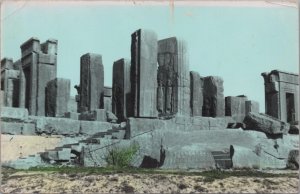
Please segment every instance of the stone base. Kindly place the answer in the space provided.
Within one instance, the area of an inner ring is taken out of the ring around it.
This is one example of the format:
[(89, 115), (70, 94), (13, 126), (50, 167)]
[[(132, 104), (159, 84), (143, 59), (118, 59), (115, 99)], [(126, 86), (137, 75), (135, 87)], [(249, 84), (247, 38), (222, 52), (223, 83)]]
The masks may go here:
[(35, 125), (31, 123), (20, 123), (6, 122), (2, 121), (1, 124), (1, 133), (4, 134), (21, 135), (35, 135)]
[(10, 121), (8, 120), (17, 121), (27, 121), (28, 119), (28, 110), (24, 108), (20, 108), (6, 107), (1, 107), (1, 120), (4, 121)]

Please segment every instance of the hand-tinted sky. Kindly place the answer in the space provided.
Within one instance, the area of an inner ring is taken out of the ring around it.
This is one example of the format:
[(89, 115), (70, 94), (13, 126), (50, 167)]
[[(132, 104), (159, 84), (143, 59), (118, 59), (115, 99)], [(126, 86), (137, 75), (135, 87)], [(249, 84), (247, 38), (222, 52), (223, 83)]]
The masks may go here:
[(244, 94), (250, 99), (257, 100), (261, 105), (260, 110), (264, 113), (264, 84), (260, 73), (277, 69), (298, 73), (298, 17), (296, 8), (283, 6), (273, 7), (225, 7), (175, 5), (172, 13), (169, 4), (156, 6), (132, 5), (112, 6), (94, 3), (27, 3), (18, 2), (2, 4), (2, 44), (1, 57), (10, 57), (16, 60), (20, 58), (20, 45), (31, 37), (38, 37), (43, 43), (46, 39), (53, 38), (58, 40), (58, 77), (71, 78), (72, 90), (72, 95), (76, 95), (74, 85), (79, 84), (80, 72), (80, 56), (88, 52), (102, 54), (105, 73), (105, 86), (111, 86), (112, 80), (112, 68), (113, 62), (121, 58), (130, 58), (131, 33), (140, 28), (145, 28), (155, 30), (159, 39), (175, 36), (185, 39), (188, 45), (189, 53), (190, 70), (199, 72), (201, 76), (217, 75), (224, 79), (224, 96), (234, 96)]

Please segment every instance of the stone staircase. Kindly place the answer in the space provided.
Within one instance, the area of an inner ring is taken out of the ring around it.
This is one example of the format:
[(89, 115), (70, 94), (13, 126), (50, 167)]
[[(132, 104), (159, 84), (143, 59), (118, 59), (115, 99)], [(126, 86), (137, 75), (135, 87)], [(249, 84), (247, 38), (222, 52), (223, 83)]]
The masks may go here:
[(99, 144), (106, 139), (113, 139), (117, 140), (124, 139), (125, 135), (125, 128), (117, 127), (115, 127), (115, 128), (107, 130), (106, 132), (99, 132), (85, 139), (81, 140), (80, 139), (77, 143), (67, 144), (55, 148), (53, 149), (49, 149), (39, 153), (42, 159), (43, 160), (52, 163), (60, 163), (77, 164), (80, 162), (79, 157), (84, 146), (90, 145), (93, 144)]

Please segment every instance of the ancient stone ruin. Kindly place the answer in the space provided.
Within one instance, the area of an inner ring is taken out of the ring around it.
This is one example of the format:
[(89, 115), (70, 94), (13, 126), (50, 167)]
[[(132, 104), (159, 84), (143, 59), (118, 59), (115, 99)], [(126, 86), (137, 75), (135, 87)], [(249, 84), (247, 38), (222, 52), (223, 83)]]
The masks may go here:
[(80, 57), (80, 83), (74, 86), (78, 94), (70, 97), (70, 80), (57, 77), (57, 40), (50, 39), (41, 44), (37, 38), (32, 38), (21, 45), (21, 59), (14, 61), (8, 57), (1, 60), (1, 134), (59, 136), (62, 142), (52, 149), (26, 156), (3, 164), (15, 168), (61, 164), (75, 166), (107, 166), (106, 158), (111, 149), (124, 148), (137, 144), (139, 149), (130, 165), (137, 167), (176, 169), (243, 168), (274, 168), (299, 167), (299, 161), (296, 157), (299, 144), (299, 127), (298, 123), (299, 105), (299, 78), (296, 74), (275, 70), (270, 73), (263, 73), (265, 84), (266, 114), (260, 113), (259, 103), (242, 95), (224, 97), (224, 80), (220, 77), (212, 75), (202, 75), (201, 72), (189, 71), (188, 48), (186, 42), (175, 37), (159, 40), (157, 34), (152, 30), (139, 29), (131, 34), (131, 59), (121, 58), (111, 64), (113, 69), (112, 86), (104, 86), (104, 67), (101, 54), (86, 53)]

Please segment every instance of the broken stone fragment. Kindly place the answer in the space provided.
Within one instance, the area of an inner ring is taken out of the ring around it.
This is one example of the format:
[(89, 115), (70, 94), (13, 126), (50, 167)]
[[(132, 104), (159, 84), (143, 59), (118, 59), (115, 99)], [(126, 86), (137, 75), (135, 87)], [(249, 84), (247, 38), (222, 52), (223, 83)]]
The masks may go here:
[(299, 169), (299, 150), (291, 150), (289, 153), (287, 164), (287, 167), (293, 169)]
[(287, 134), (290, 128), (290, 124), (287, 123), (275, 118), (265, 114), (259, 113), (254, 113), (250, 112), (245, 118), (243, 122), (245, 123), (246, 127), (246, 129), (255, 130), (261, 131), (268, 134)]

